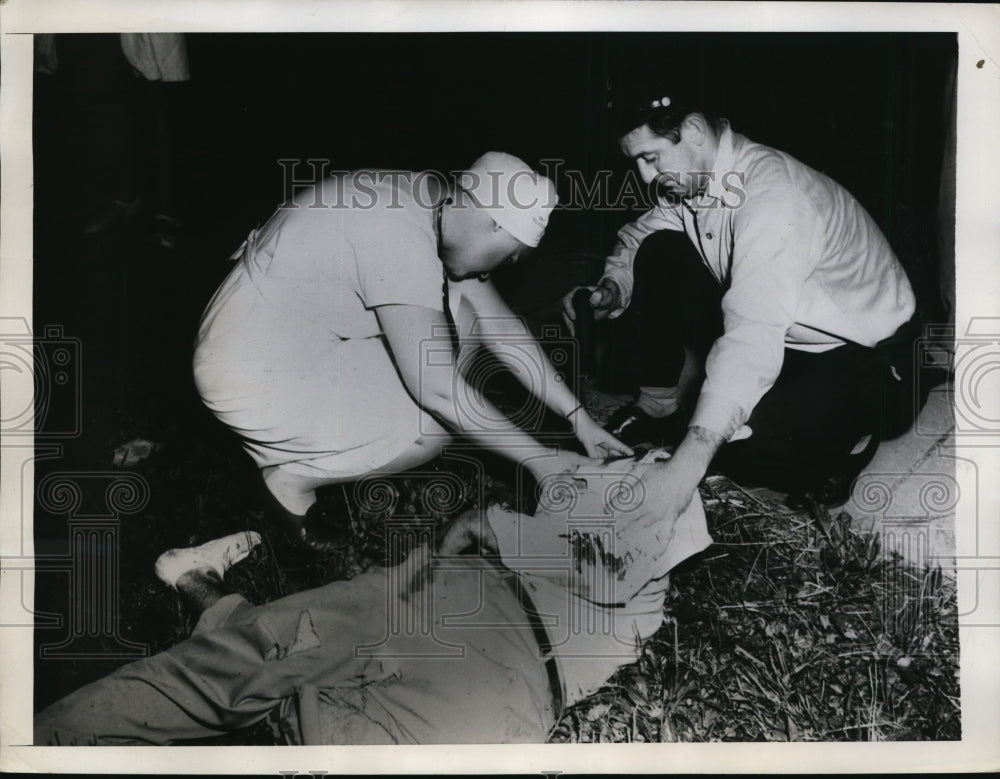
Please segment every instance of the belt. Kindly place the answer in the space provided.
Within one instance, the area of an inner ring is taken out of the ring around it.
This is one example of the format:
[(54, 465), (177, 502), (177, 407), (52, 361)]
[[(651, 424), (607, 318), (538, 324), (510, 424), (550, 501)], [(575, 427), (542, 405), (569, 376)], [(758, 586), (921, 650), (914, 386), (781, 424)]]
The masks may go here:
[(539, 613), (519, 576), (513, 573), (507, 574), (502, 572), (501, 576), (514, 594), (527, 617), (533, 634), (540, 650), (540, 656), (545, 657), (544, 663), (549, 683), (556, 719), (561, 715), (563, 702), (562, 687), (555, 658), (548, 635)]

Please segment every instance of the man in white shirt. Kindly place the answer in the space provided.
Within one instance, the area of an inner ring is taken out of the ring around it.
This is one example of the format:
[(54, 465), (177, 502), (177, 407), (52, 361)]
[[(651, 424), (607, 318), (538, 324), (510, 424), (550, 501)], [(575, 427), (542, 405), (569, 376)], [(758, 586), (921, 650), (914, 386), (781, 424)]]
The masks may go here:
[[(874, 220), (845, 188), (785, 153), (754, 143), (690, 101), (662, 93), (636, 103), (621, 126), (620, 149), (637, 164), (642, 179), (660, 191), (657, 206), (620, 230), (616, 246), (589, 300), (597, 318), (617, 318), (631, 305), (637, 308), (643, 338), (638, 350), (645, 362), (637, 400), (614, 414), (607, 428), (629, 445), (649, 441), (681, 444), (656, 487), (675, 505), (683, 508), (714, 457), (717, 466), (737, 478), (801, 494), (808, 492), (830, 504), (846, 501), (850, 482), (872, 456), (880, 438), (897, 434), (913, 420), (911, 344), (916, 334), (915, 299), (906, 274)], [(704, 359), (704, 382), (698, 392), (699, 357)], [(564, 301), (571, 320), (573, 290)]]

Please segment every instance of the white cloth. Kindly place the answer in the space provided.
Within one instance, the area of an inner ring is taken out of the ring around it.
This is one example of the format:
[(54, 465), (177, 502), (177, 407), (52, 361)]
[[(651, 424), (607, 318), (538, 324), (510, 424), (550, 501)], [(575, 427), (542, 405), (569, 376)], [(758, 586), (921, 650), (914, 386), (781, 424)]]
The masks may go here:
[(621, 460), (560, 481), (560, 486), (550, 490), (533, 517), (491, 506), (486, 517), (497, 539), (503, 564), (518, 573), (545, 625), (562, 680), (564, 702), (569, 705), (595, 692), (619, 667), (638, 659), (642, 644), (661, 627), (669, 571), (684, 560), (708, 547), (713, 542), (707, 531), (703, 507), (698, 494), (672, 527), (656, 519), (658, 508), (646, 502), (640, 481), (654, 465)]
[(722, 302), (725, 333), (714, 345), (707, 359), (705, 383), (691, 424), (711, 429), (727, 439), (741, 426), (780, 373), (785, 347), (820, 353), (849, 341), (871, 347), (892, 333), (914, 313), (915, 299), (906, 274), (878, 226), (857, 200), (840, 185), (787, 154), (753, 142), (725, 127), (706, 193), (690, 203), (658, 206), (620, 230), (616, 247), (606, 262), (604, 276), (618, 283), (626, 307), (632, 296), (634, 254), (645, 237), (658, 230), (684, 230), (725, 293)]
[[(434, 211), (409, 188), (413, 176), (369, 177), (340, 176), (302, 190), (288, 207), (281, 207), (260, 230), (254, 230), (238, 254), (240, 259), (205, 310), (198, 336), (194, 361), (196, 383), (204, 401), (219, 418), (243, 437), (245, 447), (261, 468), (274, 465), (302, 475), (354, 478), (390, 462), (418, 438), (427, 418), (405, 389), (383, 339), (375, 310), (380, 305), (407, 304), (443, 311), (443, 276), (433, 224)], [(346, 208), (353, 196), (367, 208)]]

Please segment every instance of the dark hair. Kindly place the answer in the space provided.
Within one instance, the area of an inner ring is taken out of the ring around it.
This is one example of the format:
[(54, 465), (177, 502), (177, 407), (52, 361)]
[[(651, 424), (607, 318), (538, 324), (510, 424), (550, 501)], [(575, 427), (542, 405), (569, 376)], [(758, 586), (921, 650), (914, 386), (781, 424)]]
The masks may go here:
[(652, 133), (666, 138), (676, 145), (680, 140), (680, 127), (686, 117), (696, 113), (701, 115), (716, 134), (722, 131), (723, 125), (722, 119), (703, 109), (686, 109), (674, 111), (660, 109), (652, 112), (643, 124), (647, 125)]
[(618, 118), (618, 137), (621, 138), (646, 124), (654, 134), (667, 138), (673, 143), (680, 142), (680, 127), (686, 117), (696, 113), (704, 117), (711, 128), (717, 133), (721, 132), (723, 125), (722, 119), (702, 101), (689, 98), (668, 98), (669, 92), (656, 93), (662, 96), (634, 99), (621, 107)]

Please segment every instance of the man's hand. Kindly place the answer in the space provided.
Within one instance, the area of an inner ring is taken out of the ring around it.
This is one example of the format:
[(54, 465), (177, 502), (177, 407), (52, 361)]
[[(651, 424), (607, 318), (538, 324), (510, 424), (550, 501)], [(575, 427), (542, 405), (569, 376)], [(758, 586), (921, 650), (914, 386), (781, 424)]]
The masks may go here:
[(605, 459), (611, 457), (633, 456), (633, 450), (602, 428), (582, 408), (571, 416), (575, 426), (575, 434), (589, 457)]
[(662, 523), (672, 535), (674, 525), (677, 519), (687, 508), (715, 453), (725, 440), (720, 435), (701, 427), (691, 427), (672, 458), (664, 463), (654, 465), (642, 477), (642, 483), (645, 490), (645, 498), (651, 508), (645, 520), (646, 524)]
[(573, 297), (578, 290), (584, 288), (590, 290), (591, 294), (588, 303), (593, 308), (595, 319), (599, 320), (604, 319), (621, 308), (622, 297), (618, 285), (610, 279), (603, 279), (597, 286), (575, 287), (563, 298), (564, 319), (571, 335), (575, 334), (575, 313), (573, 305)]
[(458, 554), (471, 545), (476, 544), (484, 551), (496, 554), (500, 549), (495, 535), (487, 520), (485, 513), (476, 509), (463, 512), (449, 524), (443, 538), (438, 544), (436, 554), (442, 556), (449, 556)]
[(477, 545), (481, 552), (495, 555), (499, 554), (499, 545), (495, 534), (489, 524), (485, 512), (478, 509), (470, 509), (461, 514), (449, 523), (442, 538), (436, 542), (434, 549), (426, 542), (412, 549), (402, 565), (403, 574), (398, 579), (399, 584), (398, 595), (403, 601), (407, 601), (418, 593), (422, 591), (433, 575), (433, 558), (458, 555), (470, 546)]
[(648, 504), (648, 511), (643, 511), (641, 524), (656, 531), (659, 543), (665, 546), (672, 536), (674, 526), (677, 520), (690, 504), (698, 484), (698, 479), (693, 479), (686, 469), (672, 459), (649, 468), (640, 479), (644, 489), (644, 506)]

